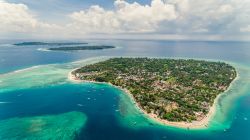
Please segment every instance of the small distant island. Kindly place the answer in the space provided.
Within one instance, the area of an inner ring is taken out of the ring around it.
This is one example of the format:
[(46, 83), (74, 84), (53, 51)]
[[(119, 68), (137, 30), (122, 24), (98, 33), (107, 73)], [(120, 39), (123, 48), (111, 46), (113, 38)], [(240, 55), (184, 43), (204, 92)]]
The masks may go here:
[(214, 104), (219, 94), (227, 90), (232, 82), (237, 76), (236, 69), (230, 65), (223, 62), (213, 62), (189, 59), (188, 60), (182, 59), (168, 59), (146, 58), (114, 58), (94, 64), (88, 65), (78, 69), (74, 70), (70, 73), (70, 79), (92, 82), (102, 82), (109, 83), (122, 89), (123, 89), (132, 96), (136, 104), (144, 113), (157, 120), (163, 123), (180, 127), (190, 128), (194, 127), (206, 127), (210, 117), (214, 112)]
[(84, 50), (96, 50), (109, 49), (116, 48), (113, 46), (107, 46), (103, 45), (97, 46), (98, 45), (94, 46), (82, 46), (68, 47), (62, 47), (48, 48), (48, 50), (57, 51), (69, 51)]
[(20, 46), (37, 46), (41, 45), (48, 46), (60, 46), (75, 45), (80, 45), (89, 44), (87, 43), (73, 42), (68, 42), (62, 43), (56, 42), (58, 43), (54, 42), (52, 43), (44, 42), (24, 42), (20, 43), (17, 43), (13, 45)]

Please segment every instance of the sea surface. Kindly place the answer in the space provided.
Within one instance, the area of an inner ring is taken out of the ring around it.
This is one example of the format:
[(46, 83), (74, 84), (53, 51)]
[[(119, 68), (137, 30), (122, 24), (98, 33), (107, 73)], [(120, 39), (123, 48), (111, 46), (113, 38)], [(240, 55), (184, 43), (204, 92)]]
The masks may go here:
[[(18, 43), (15, 41), (0, 41), (0, 140), (20, 140), (24, 139), (28, 140), (41, 139), (41, 140), (54, 139), (71, 140), (69, 139), (100, 140), (136, 140), (140, 139), (147, 140), (237, 140), (250, 140), (250, 42), (221, 42), (175, 41), (154, 41), (132, 40), (84, 40), (81, 42), (86, 42), (97, 45), (115, 45), (116, 49), (73, 51), (68, 52), (56, 51), (44, 51), (49, 46), (15, 46), (10, 44)], [(224, 61), (234, 66), (238, 72), (238, 79), (233, 82), (229, 90), (222, 95), (216, 106), (216, 113), (211, 120), (207, 128), (194, 130), (185, 129), (162, 125), (148, 118), (139, 111), (135, 106), (132, 100), (121, 90), (106, 84), (80, 83), (71, 82), (67, 77), (69, 72), (73, 69), (89, 64), (109, 59), (112, 57), (149, 57), (195, 59), (199, 59), (213, 61)]]

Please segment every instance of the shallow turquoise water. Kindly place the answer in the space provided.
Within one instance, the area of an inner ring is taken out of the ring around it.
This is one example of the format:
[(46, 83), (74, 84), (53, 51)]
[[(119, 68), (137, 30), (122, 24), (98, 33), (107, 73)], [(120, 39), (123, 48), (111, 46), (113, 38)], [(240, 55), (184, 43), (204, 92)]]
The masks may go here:
[[(34, 119), (39, 118), (43, 120), (52, 120), (55, 118), (62, 118), (73, 119), (72, 123), (62, 122), (58, 122), (66, 127), (69, 135), (73, 134), (76, 139), (143, 139), (164, 139), (179, 140), (220, 139), (237, 140), (240, 136), (242, 140), (249, 140), (250, 136), (248, 132), (250, 129), (250, 85), (250, 60), (248, 44), (224, 42), (225, 43), (207, 42), (175, 42), (137, 41), (130, 42), (116, 41), (104, 42), (110, 44), (114, 43), (122, 47), (118, 49), (98, 52), (74, 52), (70, 53), (54, 52), (40, 52), (33, 48), (24, 48), (23, 52), (27, 53), (24, 58), (19, 59), (25, 63), (15, 68), (11, 67), (16, 56), (21, 54), (6, 54), (13, 52), (13, 48), (4, 47), (0, 49), (0, 58), (4, 58), (4, 64), (0, 62), (1, 72), (5, 74), (0, 75), (0, 124), (2, 139), (18, 139), (22, 138), (33, 139), (39, 134), (44, 135), (39, 139), (46, 139), (46, 130), (58, 129), (51, 123), (45, 127), (40, 127), (42, 123), (35, 123), (35, 133), (29, 133), (23, 134), (26, 127), (31, 125), (31, 123), (22, 123)], [(128, 96), (118, 89), (105, 84), (75, 83), (70, 82), (67, 78), (68, 72), (75, 68), (88, 64), (104, 60), (109, 58), (109, 56), (139, 56), (162, 57), (179, 57), (220, 60), (226, 61), (236, 67), (239, 73), (239, 79), (233, 83), (232, 88), (218, 101), (217, 111), (208, 128), (204, 130), (188, 130), (165, 126), (159, 124), (143, 116), (135, 107), (133, 103)], [(39, 54), (35, 59), (25, 61), (29, 54)], [(74, 121), (78, 122), (79, 118), (84, 118), (81, 125), (75, 125)], [(61, 134), (51, 131), (55, 138), (60, 138)], [(12, 72), (10, 71), (28, 67), (38, 65), (37, 66)], [(64, 62), (82, 59), (73, 63), (64, 63)], [(7, 130), (14, 130), (14, 132), (6, 135)], [(58, 56), (62, 59), (58, 62)], [(14, 122), (16, 125), (8, 125)], [(67, 137), (64, 139), (70, 139), (73, 137)], [(60, 130), (60, 132), (65, 132), (65, 130)], [(49, 132), (47, 136), (52, 135)], [(42, 60), (45, 58), (50, 60)]]
[(84, 126), (86, 122), (86, 117), (83, 113), (79, 112), (68, 112), (70, 113), (66, 113), (57, 115), (47, 115), (35, 117), (29, 117), (13, 118), (0, 121), (1, 127), (0, 135), (0, 139), (42, 139), (46, 139), (55, 140), (59, 138), (63, 140), (74, 139), (78, 134), (79, 136), (80, 130), (85, 127)]

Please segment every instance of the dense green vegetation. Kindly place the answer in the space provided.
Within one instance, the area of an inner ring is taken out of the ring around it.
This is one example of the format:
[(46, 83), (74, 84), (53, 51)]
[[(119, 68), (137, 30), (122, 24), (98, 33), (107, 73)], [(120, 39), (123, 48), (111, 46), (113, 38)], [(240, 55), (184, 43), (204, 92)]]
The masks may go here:
[(212, 62), (196, 60), (185, 60), (181, 59), (177, 60), (171, 59), (161, 59), (139, 58), (112, 58), (112, 59), (94, 64), (85, 66), (72, 72), (77, 79), (101, 82), (109, 82), (112, 84), (129, 90), (142, 109), (149, 113), (153, 113), (162, 119), (165, 119), (169, 121), (181, 121), (190, 122), (194, 120), (200, 120), (205, 117), (213, 103), (216, 96), (227, 89), (236, 76), (236, 70), (231, 66), (222, 62)]
[(52, 46), (57, 46), (72, 45), (81, 45), (86, 44), (88, 43), (83, 43), (71, 42), (59, 43), (55, 43), (41, 42), (24, 42), (20, 43), (17, 43), (13, 45), (20, 46), (35, 46), (39, 45)]
[(69, 47), (61, 47), (53, 48), (49, 48), (49, 50), (63, 51), (67, 51), (82, 50), (96, 50), (109, 49), (116, 48), (113, 46), (105, 46), (101, 45), (99, 46), (83, 46)]

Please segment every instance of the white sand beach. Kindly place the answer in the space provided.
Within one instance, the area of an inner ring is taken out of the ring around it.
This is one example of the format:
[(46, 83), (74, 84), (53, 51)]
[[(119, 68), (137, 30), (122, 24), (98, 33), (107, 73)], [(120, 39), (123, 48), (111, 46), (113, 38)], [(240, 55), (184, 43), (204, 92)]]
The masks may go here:
[[(216, 108), (219, 98), (224, 94), (231, 88), (232, 84), (232, 83), (238, 79), (238, 72), (237, 75), (233, 82), (231, 83), (227, 90), (217, 96), (215, 100), (213, 105), (211, 106), (209, 111), (207, 115), (201, 120), (200, 121), (186, 122), (172, 122), (158, 118), (156, 114), (148, 113), (142, 109), (140, 105), (136, 102), (132, 94), (128, 90), (118, 86), (112, 85), (111, 83), (107, 83), (105, 84), (110, 84), (110, 85), (120, 89), (124, 91), (124, 92), (128, 94), (135, 104), (137, 108), (147, 116), (157, 122), (161, 124), (182, 128), (191, 129), (203, 129), (209, 126), (209, 122), (215, 114), (216, 112)], [(106, 82), (100, 82), (84, 80), (77, 79), (72, 73), (74, 71), (79, 68), (77, 68), (69, 72), (68, 77), (69, 80), (75, 82), (85, 82), (100, 83), (104, 83)]]

